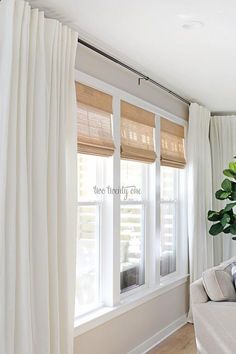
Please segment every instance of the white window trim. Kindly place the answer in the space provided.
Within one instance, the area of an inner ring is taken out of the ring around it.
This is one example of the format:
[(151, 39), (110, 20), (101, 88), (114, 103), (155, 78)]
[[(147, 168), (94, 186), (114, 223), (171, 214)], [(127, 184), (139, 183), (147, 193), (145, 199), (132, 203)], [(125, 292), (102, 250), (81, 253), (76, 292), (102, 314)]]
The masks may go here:
[[(146, 234), (151, 235), (146, 240), (146, 256), (148, 253), (148, 262), (146, 262), (146, 283), (126, 293), (120, 294), (120, 205), (124, 203), (120, 201), (119, 195), (110, 196), (106, 196), (106, 203), (107, 207), (103, 208), (101, 219), (101, 225), (106, 221), (106, 226), (100, 251), (104, 254), (102, 266), (102, 287), (103, 307), (78, 319), (75, 319), (75, 335), (81, 334), (121, 314), (169, 290), (186, 282), (188, 277), (187, 270), (187, 231), (185, 226), (180, 233), (181, 237), (178, 240), (179, 257), (185, 260), (176, 272), (165, 277), (160, 277), (160, 184), (160, 160), (157, 158), (155, 163), (152, 164), (148, 175), (149, 183), (155, 186), (155, 191), (148, 191), (148, 203), (146, 203), (146, 215), (147, 219), (146, 226)], [(185, 132), (188, 124), (187, 121), (154, 105), (82, 72), (75, 70), (75, 80), (109, 94), (113, 96), (113, 121), (114, 141), (116, 147), (120, 147), (120, 100), (124, 100), (132, 104), (140, 107), (154, 113), (156, 118), (155, 141), (157, 156), (160, 156), (160, 116), (185, 127)], [(112, 188), (118, 188), (120, 184), (120, 149), (116, 148), (113, 156), (106, 163), (106, 184), (110, 184)], [(151, 247), (154, 243), (157, 247)], [(181, 204), (184, 202), (182, 197)], [(184, 197), (184, 190), (182, 194)]]

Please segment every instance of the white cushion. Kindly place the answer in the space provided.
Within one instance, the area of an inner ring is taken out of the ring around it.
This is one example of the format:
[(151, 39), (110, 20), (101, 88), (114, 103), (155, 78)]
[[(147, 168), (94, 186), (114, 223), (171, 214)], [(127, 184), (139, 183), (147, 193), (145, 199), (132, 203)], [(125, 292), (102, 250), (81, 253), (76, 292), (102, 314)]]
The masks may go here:
[(231, 276), (232, 271), (232, 267), (233, 265), (236, 261), (236, 257), (233, 257), (228, 260), (221, 263), (220, 266), (224, 267), (225, 268), (225, 272), (226, 270)]
[(205, 288), (207, 294), (212, 301), (236, 301), (236, 292), (234, 287), (232, 275), (229, 274), (228, 270), (229, 264), (225, 264), (209, 269), (203, 273), (203, 284)]
[(190, 284), (190, 294), (191, 304), (204, 303), (209, 301), (209, 298), (204, 288), (202, 279), (200, 279)]

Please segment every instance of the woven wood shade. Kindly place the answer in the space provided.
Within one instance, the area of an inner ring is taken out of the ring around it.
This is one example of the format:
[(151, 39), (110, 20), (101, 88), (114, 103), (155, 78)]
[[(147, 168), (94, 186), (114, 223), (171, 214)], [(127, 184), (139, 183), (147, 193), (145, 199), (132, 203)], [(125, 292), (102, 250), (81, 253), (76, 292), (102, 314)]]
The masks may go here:
[(76, 92), (77, 100), (78, 102), (83, 104), (100, 110), (111, 114), (113, 113), (112, 106), (112, 96), (110, 95), (90, 87), (85, 85), (78, 82), (76, 82)]
[(140, 108), (127, 103), (128, 102), (121, 101), (121, 158), (124, 159), (140, 161), (147, 163), (153, 163), (156, 159), (156, 155), (154, 147), (153, 132), (155, 125), (155, 115), (152, 113), (144, 110)]
[(133, 105), (128, 103), (124, 101), (121, 101), (121, 117), (124, 117), (129, 120), (133, 121), (133, 122), (142, 124), (155, 128), (155, 116), (154, 114), (150, 112)]
[(113, 140), (111, 120), (112, 108), (112, 96), (108, 95), (76, 82), (77, 104), (77, 150), (79, 153), (103, 156), (109, 156), (113, 155), (115, 148)]
[(184, 168), (186, 164), (185, 156), (184, 139), (184, 127), (183, 127), (168, 120), (161, 117), (161, 165), (166, 166), (178, 168)]

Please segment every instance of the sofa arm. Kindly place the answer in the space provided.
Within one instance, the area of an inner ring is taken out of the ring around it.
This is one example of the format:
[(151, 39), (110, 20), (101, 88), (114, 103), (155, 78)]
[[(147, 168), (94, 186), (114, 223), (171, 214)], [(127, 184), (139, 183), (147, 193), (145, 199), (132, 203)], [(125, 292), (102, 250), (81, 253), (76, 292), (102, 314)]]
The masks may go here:
[(209, 301), (209, 299), (204, 287), (203, 284), (202, 278), (194, 282), (190, 285), (190, 292), (191, 304), (196, 304), (205, 303)]

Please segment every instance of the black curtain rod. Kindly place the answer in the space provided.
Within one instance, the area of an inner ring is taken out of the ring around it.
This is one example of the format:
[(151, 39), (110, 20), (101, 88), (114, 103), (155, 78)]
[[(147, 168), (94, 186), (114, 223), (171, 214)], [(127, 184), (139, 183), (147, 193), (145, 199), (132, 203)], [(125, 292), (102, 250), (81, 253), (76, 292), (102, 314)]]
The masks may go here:
[(117, 64), (132, 72), (138, 76), (139, 76), (139, 84), (142, 79), (148, 81), (173, 96), (185, 103), (189, 105), (190, 105), (190, 101), (181, 96), (154, 80), (135, 69), (126, 64), (110, 55), (92, 45), (85, 41), (80, 38), (78, 38), (78, 43), (86, 47), (99, 54)]

